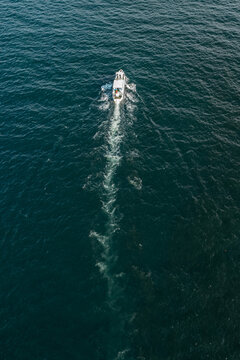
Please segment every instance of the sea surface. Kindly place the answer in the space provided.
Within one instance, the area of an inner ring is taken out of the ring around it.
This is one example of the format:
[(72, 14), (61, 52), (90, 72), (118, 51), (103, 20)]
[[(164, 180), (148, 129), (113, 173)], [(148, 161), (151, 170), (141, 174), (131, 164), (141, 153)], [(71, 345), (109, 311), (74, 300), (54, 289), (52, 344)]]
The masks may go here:
[[(148, 0), (87, 0), (2, 0), (0, 10), (0, 266), (0, 360), (240, 360), (240, 355), (240, 95), (240, 0)], [(125, 98), (121, 106), (115, 106), (110, 95), (115, 72), (122, 68), (128, 77)]]

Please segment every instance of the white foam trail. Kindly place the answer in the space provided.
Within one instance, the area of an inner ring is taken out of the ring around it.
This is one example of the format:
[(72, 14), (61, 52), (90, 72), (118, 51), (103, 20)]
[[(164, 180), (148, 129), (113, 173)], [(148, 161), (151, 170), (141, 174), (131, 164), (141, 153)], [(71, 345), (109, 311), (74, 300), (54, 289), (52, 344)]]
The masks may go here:
[[(128, 120), (128, 124), (132, 123), (133, 117), (134, 103), (137, 102), (136, 93), (136, 84), (129, 84), (127, 79), (125, 98), (122, 104), (115, 104), (113, 113), (110, 119), (107, 132), (106, 143), (104, 147), (105, 151), (104, 156), (106, 160), (106, 163), (103, 176), (101, 200), (102, 204), (102, 210), (105, 214), (107, 219), (105, 226), (105, 231), (104, 236), (93, 230), (90, 234), (91, 237), (95, 237), (102, 246), (102, 255), (100, 260), (97, 264), (100, 271), (107, 280), (108, 282), (109, 302), (113, 301), (113, 290), (117, 292), (116, 287), (113, 289), (115, 282), (116, 274), (112, 276), (111, 271), (112, 267), (116, 258), (112, 252), (112, 248), (111, 244), (113, 236), (119, 229), (119, 216), (116, 205), (118, 188), (115, 181), (115, 175), (121, 161), (121, 147), (122, 139), (124, 135), (124, 131), (122, 131), (121, 120), (125, 120), (126, 115), (122, 117), (124, 110), (127, 109)], [(106, 110), (112, 103), (112, 84), (108, 83), (101, 87), (100, 110)], [(141, 180), (135, 178), (128, 181), (138, 190), (141, 188)], [(98, 138), (101, 132), (100, 127), (98, 131), (94, 136), (94, 138)], [(106, 122), (104, 127), (106, 130)]]
[(97, 265), (108, 281), (108, 291), (111, 293), (114, 281), (113, 278), (110, 274), (110, 270), (112, 259), (110, 252), (111, 248), (111, 242), (113, 234), (118, 230), (118, 218), (116, 214), (116, 198), (118, 189), (114, 181), (114, 177), (121, 160), (120, 146), (122, 139), (120, 128), (121, 117), (120, 114), (120, 108), (117, 103), (115, 106), (113, 115), (110, 120), (110, 124), (107, 136), (107, 144), (105, 153), (106, 163), (102, 187), (103, 192), (102, 197), (102, 209), (107, 217), (106, 230), (105, 235), (101, 235), (96, 232), (92, 231), (89, 236), (95, 236), (103, 248), (102, 261), (98, 262)]
[[(113, 312), (115, 318), (113, 327), (110, 334), (116, 342), (116, 346), (111, 350), (108, 357), (115, 360), (123, 360), (128, 358), (130, 350), (124, 346), (125, 350), (119, 351), (123, 345), (121, 337), (124, 333), (126, 319), (122, 319), (121, 307), (119, 307), (119, 300), (123, 295), (123, 289), (122, 284), (125, 276), (124, 272), (114, 273), (114, 266), (116, 263), (117, 254), (114, 252), (113, 241), (114, 236), (119, 229), (120, 219), (119, 213), (117, 210), (117, 198), (118, 188), (116, 178), (116, 173), (120, 165), (122, 157), (121, 150), (121, 146), (126, 129), (125, 125), (130, 126), (135, 119), (133, 112), (136, 106), (134, 104), (137, 100), (136, 86), (130, 83), (126, 88), (126, 96), (121, 105), (115, 103), (113, 113), (110, 119), (107, 118), (99, 127), (97, 132), (94, 136), (94, 139), (98, 139), (102, 135), (106, 136), (106, 140), (104, 146), (105, 167), (103, 173), (103, 179), (101, 185), (101, 193), (102, 210), (106, 217), (105, 226), (105, 231), (101, 234), (95, 231), (90, 231), (90, 236), (96, 238), (101, 247), (101, 255), (96, 265), (107, 281), (108, 289), (107, 300), (109, 306)], [(102, 88), (99, 110), (111, 109), (112, 100), (111, 87), (109, 84), (105, 84)], [(128, 179), (131, 184), (139, 191), (142, 185), (141, 180), (135, 176)], [(90, 177), (86, 184), (92, 181)], [(140, 155), (134, 153), (135, 157)]]

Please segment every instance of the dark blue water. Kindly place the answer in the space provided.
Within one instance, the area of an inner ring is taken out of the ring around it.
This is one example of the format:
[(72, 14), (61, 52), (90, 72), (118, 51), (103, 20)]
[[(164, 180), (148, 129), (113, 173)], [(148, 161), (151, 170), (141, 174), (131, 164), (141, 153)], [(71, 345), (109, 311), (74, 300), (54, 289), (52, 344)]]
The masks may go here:
[[(0, 358), (4, 360), (173, 360), (239, 359), (240, 355), (240, 224), (239, 141), (240, 119), (240, 6), (238, 1), (147, 1), (64, 0), (42, 1), (25, 0), (21, 1), (3, 1), (0, 8), (0, 79), (0, 206), (1, 210), (0, 245), (1, 252), (0, 293)], [(110, 88), (115, 74), (122, 67), (128, 78), (125, 101), (118, 107), (113, 105)]]

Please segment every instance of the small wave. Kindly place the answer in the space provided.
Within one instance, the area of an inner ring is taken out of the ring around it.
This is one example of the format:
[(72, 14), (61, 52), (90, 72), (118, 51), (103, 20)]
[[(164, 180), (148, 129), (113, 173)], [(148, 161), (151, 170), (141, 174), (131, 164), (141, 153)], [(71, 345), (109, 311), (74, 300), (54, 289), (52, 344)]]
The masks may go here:
[(129, 102), (127, 102), (126, 105), (126, 107), (128, 111), (130, 114), (134, 112), (136, 110), (136, 106), (133, 104)]
[(127, 81), (126, 88), (126, 94), (125, 96), (126, 100), (125, 102), (128, 113), (131, 117), (131, 120), (134, 120), (133, 114), (136, 109), (136, 104), (139, 100), (138, 99), (138, 95), (136, 89), (136, 84), (132, 83), (129, 84)]
[(89, 188), (91, 181), (92, 175), (88, 175), (88, 176), (85, 183), (82, 187), (84, 190), (89, 189)]
[(110, 105), (110, 103), (108, 102), (106, 102), (104, 103), (100, 105), (99, 104), (99, 109), (105, 111), (109, 109)]
[(128, 349), (124, 349), (126, 350), (119, 351), (116, 358), (114, 359), (117, 360), (124, 360), (126, 359), (126, 355), (128, 354), (130, 350)]
[(105, 263), (103, 262), (97, 262), (96, 265), (99, 269), (99, 270), (103, 275), (106, 274), (107, 268)]
[(103, 92), (108, 91), (112, 89), (112, 83), (107, 83), (103, 85), (102, 84), (101, 89)]
[(138, 100), (135, 94), (128, 92), (127, 91), (126, 96), (127, 100), (131, 101), (133, 103), (137, 103), (138, 101)]
[(128, 82), (126, 85), (127, 89), (131, 90), (131, 91), (136, 93), (136, 84), (132, 83), (128, 84)]
[(82, 185), (82, 189), (88, 191), (94, 191), (99, 190), (99, 178), (103, 177), (102, 176), (102, 172), (100, 171), (93, 175), (89, 175), (86, 179), (84, 184)]
[(90, 231), (90, 232), (89, 236), (92, 237), (98, 238), (97, 239), (102, 245), (106, 246), (107, 237), (98, 233), (95, 231)]
[(105, 93), (102, 93), (101, 96), (100, 100), (98, 100), (102, 103), (99, 105), (99, 109), (102, 110), (108, 110), (110, 106), (109, 95)]
[(101, 102), (100, 106), (99, 104), (99, 109), (105, 111), (109, 109), (110, 105), (111, 93), (112, 85), (111, 83), (107, 83), (101, 86), (101, 96), (99, 100), (99, 102)]
[(129, 160), (133, 160), (140, 157), (139, 151), (135, 149), (135, 150), (130, 151), (128, 154), (128, 158)]
[(134, 176), (135, 177), (130, 177), (129, 175), (128, 179), (129, 183), (134, 186), (135, 189), (140, 190), (142, 189), (142, 179), (139, 179), (141, 178)]
[(98, 131), (94, 134), (93, 138), (94, 140), (99, 138), (101, 136), (101, 132), (99, 131)]
[(102, 93), (100, 100), (100, 102), (104, 102), (109, 100), (109, 96), (105, 93)]

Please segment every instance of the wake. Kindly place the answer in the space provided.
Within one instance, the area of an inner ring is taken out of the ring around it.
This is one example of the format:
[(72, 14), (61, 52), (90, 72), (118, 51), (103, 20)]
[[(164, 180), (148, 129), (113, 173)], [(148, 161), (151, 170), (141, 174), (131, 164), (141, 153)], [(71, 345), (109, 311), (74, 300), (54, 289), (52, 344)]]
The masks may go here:
[[(118, 205), (118, 199), (119, 183), (117, 180), (117, 172), (120, 167), (123, 156), (122, 150), (124, 143), (128, 137), (129, 128), (135, 120), (134, 113), (138, 99), (135, 84), (129, 84), (127, 78), (124, 99), (120, 104), (112, 102), (112, 83), (108, 83), (102, 86), (99, 100), (97, 105), (99, 110), (107, 115), (104, 121), (99, 125), (98, 130), (93, 139), (97, 141), (103, 136), (104, 140), (104, 144), (97, 148), (97, 154), (100, 150), (105, 161), (104, 167), (102, 170), (101, 182), (97, 188), (102, 205), (101, 210), (104, 215), (104, 231), (100, 233), (94, 230), (90, 231), (90, 236), (96, 239), (101, 249), (97, 256), (96, 265), (103, 277), (107, 282), (107, 302), (111, 315), (111, 321), (112, 325), (110, 329), (111, 344), (108, 349), (108, 359), (123, 360), (127, 358), (129, 353), (128, 342), (124, 329), (127, 318), (131, 318), (132, 314), (125, 314), (123, 320), (122, 301), (124, 294), (122, 279), (125, 275), (123, 272), (117, 273), (115, 269), (117, 268), (118, 255), (115, 245), (113, 241), (120, 230), (121, 220), (121, 214)], [(128, 179), (131, 184), (137, 189), (141, 189), (141, 180), (135, 176)]]
[(102, 210), (106, 217), (105, 230), (104, 235), (94, 231), (89, 232), (91, 237), (95, 237), (102, 247), (102, 252), (100, 260), (96, 264), (103, 276), (107, 279), (108, 287), (108, 300), (111, 305), (114, 301), (114, 294), (117, 290), (117, 286), (115, 280), (119, 275), (112, 275), (112, 269), (116, 260), (117, 255), (113, 253), (112, 246), (112, 240), (114, 236), (120, 229), (120, 218), (121, 216), (118, 210), (117, 201), (118, 186), (115, 179), (117, 171), (121, 163), (122, 156), (121, 149), (121, 145), (124, 140), (124, 135), (126, 132), (126, 128), (131, 121), (134, 108), (137, 101), (136, 90), (136, 84), (129, 84), (127, 78), (126, 85), (125, 98), (121, 104), (113, 103), (112, 96), (112, 82), (101, 86), (101, 92), (98, 109), (104, 111), (112, 112), (106, 128), (105, 126), (105, 143), (103, 155), (105, 159), (105, 168), (103, 174), (103, 178), (101, 186), (100, 197), (102, 204)]
[(93, 231), (89, 235), (96, 237), (103, 248), (102, 259), (97, 264), (101, 272), (108, 282), (108, 291), (110, 296), (113, 286), (113, 278), (110, 273), (113, 260), (111, 253), (111, 243), (114, 233), (119, 229), (118, 222), (118, 218), (116, 214), (117, 186), (114, 180), (114, 177), (122, 159), (120, 148), (122, 137), (120, 129), (121, 116), (120, 111), (120, 107), (116, 104), (113, 114), (110, 120), (110, 123), (107, 135), (107, 139), (106, 150), (104, 155), (106, 162), (102, 185), (102, 194), (101, 198), (102, 204), (102, 210), (105, 214), (107, 219), (105, 234), (101, 235)]

